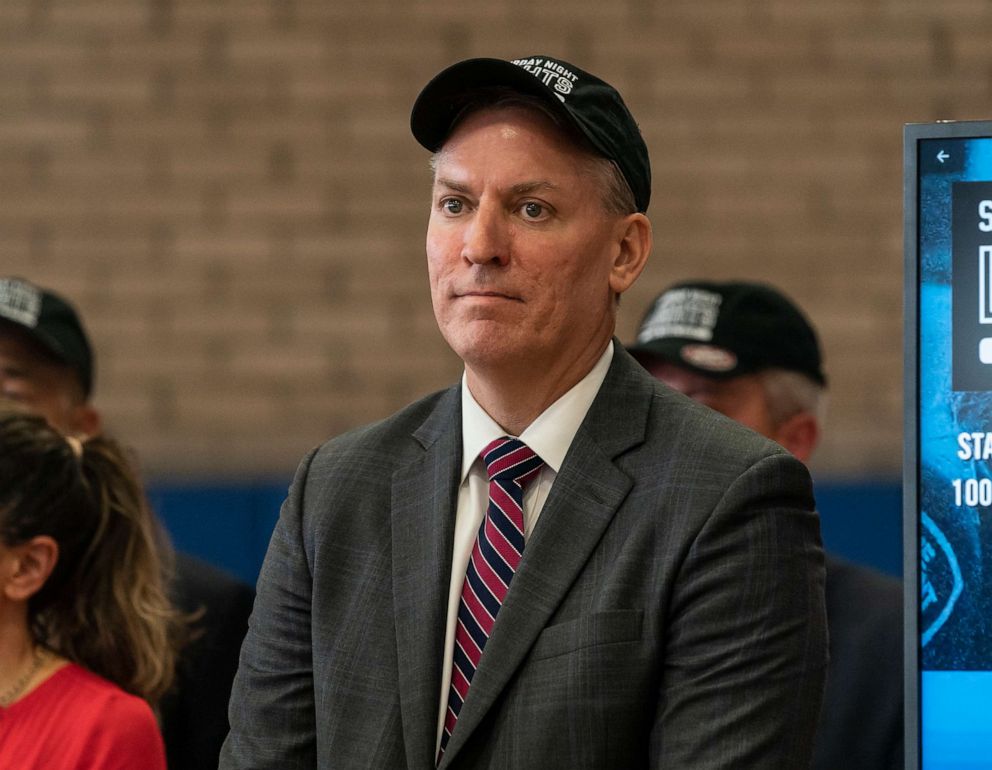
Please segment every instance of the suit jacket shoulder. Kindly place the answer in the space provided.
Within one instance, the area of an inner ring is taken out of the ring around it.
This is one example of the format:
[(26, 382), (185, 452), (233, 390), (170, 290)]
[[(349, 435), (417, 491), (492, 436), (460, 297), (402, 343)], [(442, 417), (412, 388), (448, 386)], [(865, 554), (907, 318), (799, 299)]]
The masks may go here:
[[(418, 400), (388, 418), (347, 432), (329, 440), (315, 450), (302, 463), (295, 483), (302, 485), (300, 492), (304, 532), (312, 527), (319, 531), (335, 522), (339, 513), (353, 519), (356, 511), (353, 505), (339, 505), (341, 501), (376, 500), (389, 499), (393, 476), (396, 471), (422, 458), (425, 450), (433, 445), (441, 435), (447, 435), (452, 451), (461, 449), (460, 392), (457, 385)], [(388, 517), (389, 508), (380, 506), (379, 512)]]
[(460, 430), (460, 392), (457, 385), (422, 398), (389, 417), (374, 423), (351, 430), (329, 440), (316, 449), (311, 460), (305, 462), (308, 475), (320, 483), (327, 474), (345, 473), (351, 478), (357, 473), (361, 478), (382, 477), (387, 479), (394, 469), (415, 458), (444, 431)]

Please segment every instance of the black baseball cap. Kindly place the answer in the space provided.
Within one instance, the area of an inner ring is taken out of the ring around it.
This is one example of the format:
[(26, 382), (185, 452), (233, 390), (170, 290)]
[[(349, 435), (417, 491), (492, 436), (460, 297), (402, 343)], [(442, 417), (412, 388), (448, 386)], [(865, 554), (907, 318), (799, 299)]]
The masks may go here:
[(19, 278), (0, 278), (0, 324), (6, 322), (23, 330), (46, 351), (59, 361), (69, 366), (77, 372), (86, 397), (92, 392), (94, 366), (91, 346), (78, 315), (73, 307), (59, 295)]
[(673, 285), (655, 298), (641, 322), (636, 342), (627, 349), (641, 362), (650, 357), (660, 358), (712, 378), (722, 379), (775, 367), (805, 374), (821, 385), (826, 385), (820, 348), (815, 330), (797, 306), (782, 293), (766, 284), (746, 282), (722, 282), (691, 281)]
[(412, 109), (411, 130), (418, 142), (433, 153), (439, 150), (475, 93), (484, 88), (503, 87), (538, 98), (567, 125), (572, 126), (587, 140), (593, 151), (615, 163), (631, 188), (638, 211), (646, 212), (651, 194), (651, 176), (648, 152), (637, 124), (616, 89), (602, 80), (561, 59), (545, 56), (531, 56), (510, 61), (491, 58), (473, 58), (452, 65), (440, 72), (423, 88)]

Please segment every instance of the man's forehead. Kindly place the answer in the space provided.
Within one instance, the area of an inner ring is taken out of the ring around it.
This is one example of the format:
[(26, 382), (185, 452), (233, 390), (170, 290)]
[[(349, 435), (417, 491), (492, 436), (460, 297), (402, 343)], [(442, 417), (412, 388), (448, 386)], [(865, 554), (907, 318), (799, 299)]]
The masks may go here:
[(577, 156), (599, 157), (542, 110), (533, 105), (512, 103), (480, 106), (464, 114), (454, 126), (435, 156), (438, 161), (452, 148), (461, 145), (466, 138), (488, 130), (491, 134), (507, 141), (507, 147), (511, 140), (525, 138), (550, 144), (566, 153), (573, 153)]
[(15, 362), (19, 366), (49, 366), (69, 369), (68, 365), (60, 360), (27, 332), (15, 325), (0, 321), (0, 354), (5, 360), (5, 365), (9, 366)]
[(658, 378), (682, 386), (690, 386), (696, 389), (712, 393), (732, 393), (748, 386), (757, 379), (757, 374), (753, 373), (741, 374), (729, 377), (712, 377), (673, 362), (666, 358), (656, 357), (645, 362), (646, 369)]
[(523, 193), (572, 188), (591, 175), (587, 172), (596, 156), (570, 143), (545, 119), (532, 120), (519, 114), (487, 114), (476, 120), (470, 118), (453, 133), (433, 158), (434, 187), (468, 191), (477, 181), (477, 174), (499, 176), (502, 187), (509, 192)]

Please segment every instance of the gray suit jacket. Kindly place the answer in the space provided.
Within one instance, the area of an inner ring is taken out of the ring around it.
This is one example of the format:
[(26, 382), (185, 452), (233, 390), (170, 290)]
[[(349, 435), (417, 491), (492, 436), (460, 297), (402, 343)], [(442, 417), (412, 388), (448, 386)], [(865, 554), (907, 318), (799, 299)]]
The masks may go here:
[[(822, 693), (826, 654), (822, 550), (807, 469), (782, 449), (657, 383), (617, 345), (611, 368), (563, 463), (504, 603), (440, 768), (556, 768), (604, 770), (631, 768), (802, 768), (808, 765)], [(389, 419), (332, 440), (304, 459), (283, 508), (264, 564), (230, 708), (231, 732), (222, 751), (221, 768), (433, 769), (455, 508), (461, 458), (460, 401), (457, 386), (419, 401)]]

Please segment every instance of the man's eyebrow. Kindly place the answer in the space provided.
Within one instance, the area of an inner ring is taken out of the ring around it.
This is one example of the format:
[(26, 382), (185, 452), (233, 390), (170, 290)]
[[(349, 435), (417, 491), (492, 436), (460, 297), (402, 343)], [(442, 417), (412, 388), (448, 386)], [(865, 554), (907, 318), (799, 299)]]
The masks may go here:
[[(535, 180), (519, 183), (514, 185), (509, 188), (510, 192), (517, 195), (530, 193), (541, 190), (557, 190), (561, 188), (557, 185), (547, 180)], [(466, 193), (470, 191), (469, 185), (447, 178), (440, 177), (435, 180), (435, 187), (443, 187), (458, 192)]]
[(468, 185), (447, 178), (439, 177), (435, 179), (435, 187), (443, 187), (458, 192), (466, 193), (470, 191)]
[(0, 364), (0, 374), (6, 377), (18, 378), (27, 376), (27, 370), (24, 366), (13, 363), (7, 363), (5, 364)]
[(559, 186), (549, 181), (543, 180), (537, 180), (535, 181), (525, 182), (514, 185), (509, 189), (516, 194), (525, 194), (542, 190), (559, 190)]

